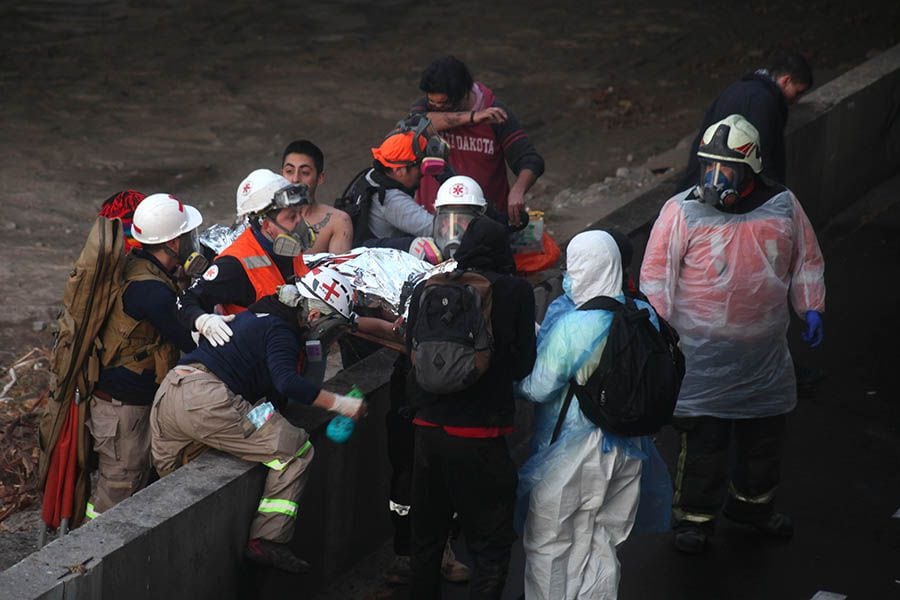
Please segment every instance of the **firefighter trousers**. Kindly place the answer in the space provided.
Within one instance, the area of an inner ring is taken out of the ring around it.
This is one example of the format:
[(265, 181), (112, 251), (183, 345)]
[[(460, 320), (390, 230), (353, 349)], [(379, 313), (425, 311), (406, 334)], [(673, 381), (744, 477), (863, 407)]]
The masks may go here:
[[(738, 520), (756, 522), (763, 520), (773, 513), (775, 494), (779, 481), (785, 431), (786, 414), (767, 417), (739, 419), (724, 419), (708, 416), (674, 418), (672, 424), (680, 436), (680, 451), (676, 466), (673, 513), (677, 526), (696, 526), (713, 529), (716, 515), (724, 500), (723, 513)], [(729, 470), (729, 448), (733, 440), (734, 446), (733, 461)]]
[(286, 544), (293, 535), (299, 499), (308, 479), (308, 467), (314, 457), (314, 450), (305, 431), (290, 424), (280, 413), (276, 412), (258, 429), (245, 416), (254, 406), (230, 391), (223, 382), (200, 365), (192, 366), (179, 366), (171, 370), (163, 381), (155, 397), (150, 417), (152, 460), (161, 477), (166, 475), (195, 457), (208, 446), (248, 461), (263, 463), (268, 469), (264, 490), (250, 532), (250, 539), (259, 538)]
[(149, 422), (150, 406), (124, 404), (120, 401), (101, 393), (97, 393), (90, 398), (90, 410), (86, 424), (91, 433), (94, 447), (99, 459), (97, 483), (88, 503), (85, 514), (88, 519), (94, 518), (146, 486), (150, 472), (150, 439)]

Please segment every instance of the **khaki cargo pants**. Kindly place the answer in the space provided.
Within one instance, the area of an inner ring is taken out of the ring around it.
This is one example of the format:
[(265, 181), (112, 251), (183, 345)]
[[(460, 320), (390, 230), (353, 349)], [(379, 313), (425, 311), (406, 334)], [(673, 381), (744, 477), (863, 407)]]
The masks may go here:
[(165, 476), (197, 456), (208, 446), (248, 461), (263, 463), (269, 469), (258, 511), (250, 530), (250, 538), (260, 538), (280, 543), (288, 542), (293, 534), (299, 499), (308, 478), (308, 467), (314, 457), (314, 450), (305, 431), (292, 425), (277, 411), (257, 430), (245, 416), (254, 407), (240, 396), (233, 393), (215, 375), (191, 366), (178, 366), (169, 372), (157, 390), (150, 417), (152, 460), (159, 474)]
[(150, 405), (129, 405), (108, 396), (104, 398), (93, 395), (90, 400), (90, 410), (86, 424), (92, 435), (95, 450), (99, 458), (98, 481), (86, 508), (86, 518), (92, 519), (146, 486), (150, 471), (150, 438), (149, 423)]

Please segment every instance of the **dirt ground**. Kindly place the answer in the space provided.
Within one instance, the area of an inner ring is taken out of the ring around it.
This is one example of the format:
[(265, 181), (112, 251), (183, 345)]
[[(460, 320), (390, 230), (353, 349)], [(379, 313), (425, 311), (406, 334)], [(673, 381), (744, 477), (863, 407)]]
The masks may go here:
[[(792, 47), (810, 56), (820, 84), (900, 41), (900, 2), (818, 0), (786, 6), (773, 1), (703, 3), (648, 0), (641, 2), (433, 2), (348, 0), (306, 4), (269, 0), (253, 3), (194, 1), (141, 3), (121, 0), (34, 0), (0, 5), (0, 341), (0, 374), (33, 347), (49, 347), (50, 331), (67, 274), (101, 201), (122, 188), (172, 193), (201, 209), (207, 223), (231, 221), (236, 184), (255, 167), (279, 168), (281, 151), (290, 140), (303, 137), (314, 140), (326, 153), (327, 184), (319, 190), (319, 201), (332, 201), (351, 175), (371, 161), (369, 151), (417, 97), (421, 69), (438, 54), (455, 53), (517, 113), (548, 167), (531, 192), (530, 206), (549, 210), (549, 221), (579, 225), (580, 205), (570, 200), (598, 181), (587, 201), (600, 203), (653, 177), (644, 167), (646, 159), (669, 150), (694, 131), (709, 100), (734, 78), (763, 64), (773, 50)], [(38, 391), (12, 387), (10, 395), (33, 400)], [(653, 166), (681, 168), (680, 158), (670, 158)]]

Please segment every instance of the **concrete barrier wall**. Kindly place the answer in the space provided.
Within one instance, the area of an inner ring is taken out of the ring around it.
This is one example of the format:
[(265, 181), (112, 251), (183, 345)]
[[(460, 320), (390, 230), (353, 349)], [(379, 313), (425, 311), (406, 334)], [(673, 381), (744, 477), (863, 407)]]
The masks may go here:
[[(298, 577), (254, 570), (241, 560), (240, 553), (259, 498), (265, 469), (212, 452), (156, 483), (65, 538), (52, 543), (0, 574), (0, 598), (126, 598), (133, 600), (148, 598), (243, 598), (302, 592), (309, 594), (384, 543), (391, 531), (386, 506), (390, 479), (383, 422), (389, 406), (388, 382), (395, 355), (383, 350), (333, 378), (326, 387), (343, 393), (356, 383), (368, 396), (372, 413), (346, 446), (338, 446), (319, 436), (313, 439), (317, 449), (294, 540), (295, 551), (311, 561), (313, 574)], [(900, 49), (898, 45), (808, 95), (793, 111), (787, 133), (789, 183), (814, 222), (819, 227), (870, 188), (900, 170)], [(627, 204), (596, 220), (589, 228), (614, 227), (629, 233), (636, 246), (631, 272), (637, 276), (648, 233), (662, 204), (674, 193), (678, 174), (674, 173)], [(309, 411), (309, 429), (320, 430), (328, 417), (319, 411)], [(527, 431), (529, 411), (520, 411), (520, 432)], [(521, 451), (523, 432), (511, 445)], [(68, 573), (69, 566), (78, 566), (84, 572)]]
[(797, 195), (815, 226), (821, 226), (879, 183), (900, 171), (900, 44), (886, 51), (813, 91), (792, 109), (786, 139), (788, 185)]
[[(300, 578), (253, 567), (242, 561), (243, 546), (262, 491), (266, 468), (213, 451), (206, 453), (193, 462), (162, 479), (62, 539), (56, 540), (0, 574), (0, 599), (95, 599), (126, 598), (130, 600), (215, 598), (224, 600), (260, 597), (295, 597), (298, 588), (310, 593), (382, 545), (391, 533), (387, 507), (389, 484), (384, 418), (389, 407), (388, 380), (396, 354), (383, 350), (337, 375), (325, 387), (345, 394), (355, 383), (369, 397), (370, 413), (345, 445), (334, 444), (321, 434), (330, 414), (313, 408), (298, 416), (312, 432), (317, 455), (310, 469), (310, 480), (302, 500), (293, 545), (296, 552), (311, 562), (311, 573)], [(67, 567), (78, 565), (74, 574)]]

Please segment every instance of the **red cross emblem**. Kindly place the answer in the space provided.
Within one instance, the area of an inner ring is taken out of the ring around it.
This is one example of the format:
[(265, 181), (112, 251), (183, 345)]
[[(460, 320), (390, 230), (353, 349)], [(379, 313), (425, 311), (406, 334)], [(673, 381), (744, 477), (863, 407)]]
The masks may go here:
[(246, 183), (245, 183), (242, 189), (242, 192), (245, 194), (249, 193), (252, 187), (250, 183), (248, 182)]
[(451, 189), (451, 195), (458, 197), (462, 196), (465, 192), (465, 186), (462, 184), (455, 184)]
[(327, 291), (323, 300), (327, 302), (331, 297), (333, 295), (340, 299), (341, 295), (337, 290), (338, 285), (338, 281), (334, 280), (330, 286), (322, 285), (323, 289)]

